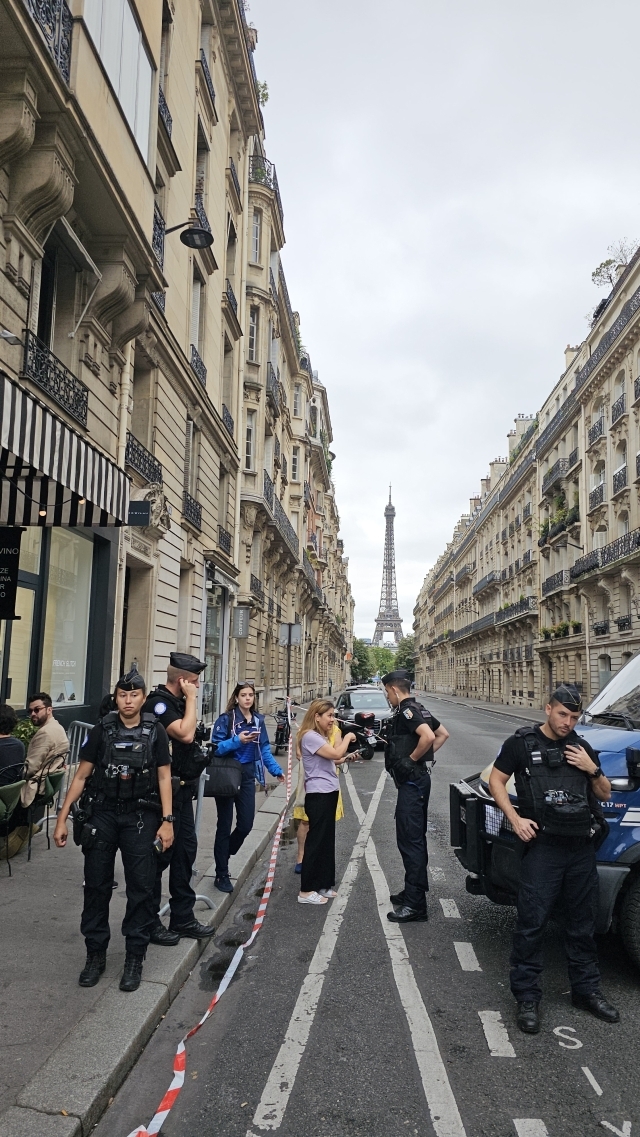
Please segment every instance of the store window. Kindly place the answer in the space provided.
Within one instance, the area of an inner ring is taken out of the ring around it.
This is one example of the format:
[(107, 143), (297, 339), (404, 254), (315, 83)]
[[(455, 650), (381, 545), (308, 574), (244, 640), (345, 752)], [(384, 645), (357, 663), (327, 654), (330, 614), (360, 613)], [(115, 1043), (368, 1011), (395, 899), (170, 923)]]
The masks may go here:
[(202, 715), (205, 722), (212, 723), (220, 713), (220, 700), (222, 669), (222, 651), (225, 590), (208, 579), (206, 586), (205, 661), (206, 665), (202, 679)]
[(50, 693), (55, 707), (84, 702), (93, 552), (93, 546), (91, 541), (69, 530), (53, 528), (51, 538), (41, 677), (41, 687)]

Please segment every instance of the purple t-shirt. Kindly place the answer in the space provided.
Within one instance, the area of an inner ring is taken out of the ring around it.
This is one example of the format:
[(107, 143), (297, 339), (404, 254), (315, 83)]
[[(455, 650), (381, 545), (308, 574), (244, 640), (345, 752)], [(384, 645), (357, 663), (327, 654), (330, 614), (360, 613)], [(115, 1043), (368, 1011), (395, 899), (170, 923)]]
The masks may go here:
[(306, 793), (329, 793), (339, 789), (339, 780), (333, 761), (320, 756), (316, 753), (321, 747), (328, 743), (328, 739), (318, 732), (314, 731), (309, 731), (304, 734), (301, 744), (301, 752), (304, 768)]

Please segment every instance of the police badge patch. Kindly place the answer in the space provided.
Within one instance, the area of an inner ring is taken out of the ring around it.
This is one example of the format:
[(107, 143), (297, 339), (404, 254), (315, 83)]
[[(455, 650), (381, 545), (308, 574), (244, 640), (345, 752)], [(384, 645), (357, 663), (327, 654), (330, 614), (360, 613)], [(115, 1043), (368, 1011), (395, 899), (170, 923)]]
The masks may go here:
[(160, 701), (156, 703), (153, 709), (154, 713), (158, 716), (163, 714), (168, 709), (165, 703)]
[(407, 709), (403, 712), (404, 717), (408, 719), (412, 719), (413, 715), (412, 711), (411, 711)]

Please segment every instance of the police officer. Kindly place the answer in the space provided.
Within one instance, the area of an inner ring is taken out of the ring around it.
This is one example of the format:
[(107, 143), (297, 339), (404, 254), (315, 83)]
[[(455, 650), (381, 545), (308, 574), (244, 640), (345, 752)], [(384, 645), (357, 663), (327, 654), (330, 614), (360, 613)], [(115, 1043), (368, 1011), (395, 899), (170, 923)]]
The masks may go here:
[(386, 916), (390, 921), (404, 923), (427, 920), (426, 894), (428, 890), (427, 867), (427, 817), (431, 780), (427, 763), (448, 737), (448, 732), (411, 694), (411, 678), (406, 670), (396, 670), (382, 677), (382, 682), (389, 701), (396, 709), (386, 728), (385, 764), (398, 790), (395, 818), (397, 843), (405, 867), (405, 884), (401, 892), (389, 896), (395, 909)]
[(95, 986), (105, 969), (109, 937), (109, 904), (111, 899), (116, 851), (120, 849), (125, 875), (127, 903), (122, 929), (126, 944), (126, 955), (120, 990), (130, 992), (138, 988), (155, 913), (153, 894), (157, 856), (154, 841), (164, 850), (173, 842), (170, 759), (167, 735), (152, 715), (143, 712), (146, 693), (143, 677), (134, 669), (119, 679), (114, 692), (115, 709), (100, 719), (83, 744), (82, 756), (55, 827), (54, 840), (57, 847), (65, 847), (68, 838), (67, 819), (72, 805), (80, 800), (80, 807), (74, 819), (74, 840), (81, 845), (85, 858), (84, 904), (80, 929), (86, 940), (87, 959), (78, 981), (83, 987)]
[[(214, 934), (214, 928), (199, 922), (194, 915), (195, 893), (191, 884), (193, 867), (197, 853), (197, 840), (194, 821), (193, 800), (201, 773), (208, 761), (198, 742), (197, 695), (200, 674), (207, 665), (189, 654), (172, 651), (167, 672), (167, 682), (154, 689), (147, 699), (145, 710), (153, 713), (164, 727), (171, 741), (174, 827), (174, 844), (158, 857), (155, 888), (156, 917), (151, 934), (151, 943), (172, 947), (183, 937), (203, 939)], [(162, 888), (162, 872), (169, 865), (170, 917), (169, 929), (163, 925), (159, 916)]]
[[(600, 992), (600, 974), (594, 937), (598, 882), (594, 841), (598, 828), (598, 801), (609, 800), (612, 785), (602, 772), (595, 751), (574, 730), (581, 712), (581, 695), (574, 685), (561, 685), (553, 694), (545, 710), (547, 718), (544, 724), (522, 727), (504, 743), (493, 768), (488, 788), (522, 844), (521, 874), (510, 970), (511, 990), (517, 1002), (517, 1024), (525, 1033), (536, 1033), (540, 1030), (539, 1011), (544, 931), (554, 905), (562, 905), (564, 941), (573, 1005), (585, 1009), (606, 1022), (619, 1022), (619, 1013)], [(519, 811), (512, 806), (506, 784), (514, 775)]]

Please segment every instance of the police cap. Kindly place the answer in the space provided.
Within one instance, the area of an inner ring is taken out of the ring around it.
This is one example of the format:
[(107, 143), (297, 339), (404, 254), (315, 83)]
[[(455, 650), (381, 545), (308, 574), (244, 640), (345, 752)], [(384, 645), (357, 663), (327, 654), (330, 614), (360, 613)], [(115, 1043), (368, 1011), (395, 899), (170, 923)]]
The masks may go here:
[(189, 654), (178, 652), (171, 652), (169, 659), (170, 665), (179, 670), (193, 674), (198, 674), (206, 668), (206, 663), (200, 661), (194, 656)]
[(574, 712), (582, 710), (582, 697), (576, 686), (572, 684), (562, 684), (551, 694), (551, 701), (560, 703), (565, 707)]
[(382, 676), (381, 682), (384, 686), (388, 685), (392, 685), (397, 682), (401, 682), (410, 685), (412, 681), (411, 677), (408, 671), (404, 669), (399, 669)]
[(140, 674), (136, 666), (133, 666), (128, 672), (120, 677), (116, 683), (115, 688), (123, 691), (146, 690), (146, 686), (144, 678)]

